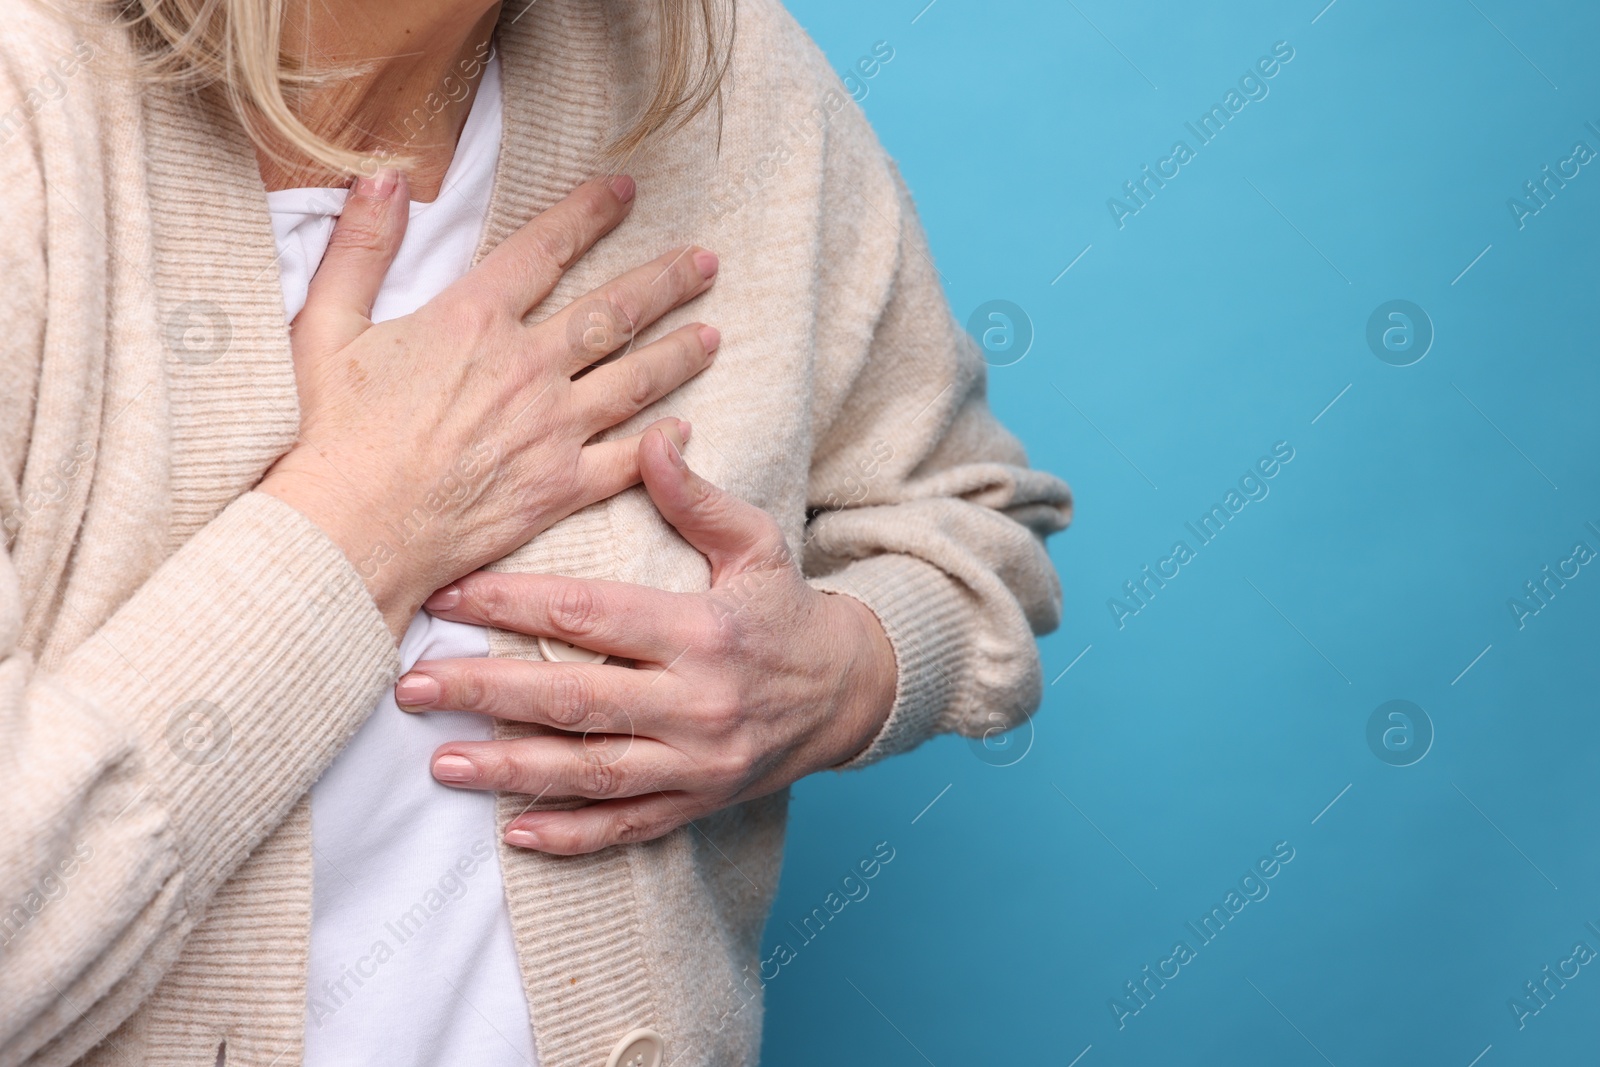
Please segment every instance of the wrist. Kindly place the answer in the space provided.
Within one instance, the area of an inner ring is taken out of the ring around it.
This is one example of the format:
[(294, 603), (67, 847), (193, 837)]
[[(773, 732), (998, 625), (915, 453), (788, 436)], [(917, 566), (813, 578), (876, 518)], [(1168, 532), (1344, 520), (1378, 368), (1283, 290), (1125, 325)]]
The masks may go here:
[(395, 637), (401, 636), (433, 586), (414, 578), (382, 524), (373, 519), (374, 510), (354, 498), (348, 487), (321, 487), (315, 480), (274, 468), (256, 488), (293, 507), (321, 529), (345, 555), (362, 580)]
[(889, 719), (898, 691), (898, 663), (893, 647), (876, 613), (862, 601), (843, 593), (824, 593), (851, 623), (845, 632), (851, 634), (851, 699), (846, 701), (845, 728), (842, 744), (829, 766), (837, 767), (854, 759), (870, 746)]

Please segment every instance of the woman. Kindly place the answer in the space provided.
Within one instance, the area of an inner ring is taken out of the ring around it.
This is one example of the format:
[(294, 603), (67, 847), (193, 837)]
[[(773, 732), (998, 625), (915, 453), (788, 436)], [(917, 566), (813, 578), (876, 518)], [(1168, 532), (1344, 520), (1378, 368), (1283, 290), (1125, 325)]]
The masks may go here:
[[(871, 763), (948, 729), (977, 734), (1021, 720), (1040, 698), (1034, 632), (1054, 626), (1060, 594), (1041, 541), (1068, 520), (1069, 497), (986, 412), (981, 360), (952, 322), (904, 186), (820, 55), (774, 0), (741, 3), (735, 41), (711, 3), (550, 0), (504, 9), (486, 0), (222, 0), (121, 4), (120, 20), (4, 0), (0, 115), (5, 163), (3, 505), (9, 551), (0, 593), (0, 754), (7, 826), (0, 852), (0, 1062), (750, 1064), (759, 1051), (759, 937), (778, 879), (788, 784), (813, 771)], [(594, 177), (617, 150), (633, 150), (628, 176)]]

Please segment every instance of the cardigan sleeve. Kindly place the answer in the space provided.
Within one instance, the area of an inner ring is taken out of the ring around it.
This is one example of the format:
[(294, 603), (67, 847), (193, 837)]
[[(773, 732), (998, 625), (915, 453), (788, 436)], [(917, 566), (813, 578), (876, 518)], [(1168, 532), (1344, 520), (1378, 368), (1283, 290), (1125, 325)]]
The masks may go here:
[(126, 604), (52, 670), (41, 669), (17, 645), (23, 604), (10, 560), (0, 560), (0, 806), (6, 822), (0, 849), (0, 1064), (72, 1062), (106, 1037), (150, 994), (221, 885), (305, 793), (397, 673), (393, 638), (351, 563), (314, 524), (272, 496), (247, 492), (168, 559)]
[(1038, 707), (1042, 690), (1035, 637), (1059, 623), (1061, 591), (1043, 540), (1069, 523), (1071, 492), (1059, 477), (1029, 468), (1024, 449), (990, 412), (985, 397), (985, 366), (977, 346), (951, 316), (908, 191), (886, 158), (892, 208), (867, 215), (878, 226), (890, 218), (898, 235), (893, 267), (864, 354), (852, 364), (849, 390), (818, 440), (812, 464), (804, 561), (813, 588), (856, 597), (877, 614), (896, 653), (899, 677), (892, 712), (876, 737), (844, 767), (857, 767), (909, 749), (941, 731), (978, 736), (1015, 727)]

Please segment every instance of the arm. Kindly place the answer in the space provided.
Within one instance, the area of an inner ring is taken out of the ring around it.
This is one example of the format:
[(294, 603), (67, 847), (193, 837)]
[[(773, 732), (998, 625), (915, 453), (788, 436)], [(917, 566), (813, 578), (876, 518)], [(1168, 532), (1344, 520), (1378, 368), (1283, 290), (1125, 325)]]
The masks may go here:
[(1059, 620), (1061, 587), (1044, 548), (1045, 535), (1065, 528), (1071, 516), (1071, 494), (1060, 478), (1028, 468), (1024, 450), (987, 408), (984, 366), (977, 346), (951, 317), (908, 193), (896, 174), (899, 240), (896, 268), (866, 358), (856, 365), (847, 397), (819, 440), (813, 463), (804, 569), (813, 588), (851, 596), (872, 608), (894, 647), (898, 668), (897, 694), (887, 721), (869, 745), (843, 766), (856, 767), (914, 747), (934, 734), (953, 730), (972, 736), (1015, 726), (1038, 706), (1042, 687), (1034, 635), (1052, 630)]
[[(397, 666), (393, 642), (380, 614), (345, 555), (298, 511), (254, 492), (235, 502), (163, 565), (137, 593), (54, 669), (42, 670), (19, 642), (25, 605), (10, 557), (0, 560), (0, 804), (8, 826), (0, 845), (0, 1063), (19, 1063), (43, 1052), (46, 1059), (74, 1060), (119, 1024), (158, 982), (218, 886), (283, 817), (356, 726)], [(293, 664), (292, 671), (261, 671), (263, 663)]]

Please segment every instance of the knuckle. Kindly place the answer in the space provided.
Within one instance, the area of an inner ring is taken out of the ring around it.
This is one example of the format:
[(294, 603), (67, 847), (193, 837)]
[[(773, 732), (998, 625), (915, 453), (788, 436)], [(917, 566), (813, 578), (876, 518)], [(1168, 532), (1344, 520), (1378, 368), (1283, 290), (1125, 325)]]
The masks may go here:
[(635, 843), (657, 837), (655, 823), (639, 814), (632, 812), (619, 812), (611, 817), (608, 835), (609, 840), (618, 844)]
[(734, 686), (723, 686), (709, 694), (706, 710), (706, 714), (719, 734), (727, 738), (737, 738), (739, 726), (742, 720), (740, 695)]
[(525, 775), (519, 762), (497, 747), (478, 751), (472, 757), (480, 769), (479, 782), (490, 787), (514, 790), (518, 790)]
[(566, 633), (581, 637), (591, 636), (600, 631), (602, 624), (602, 608), (599, 598), (588, 585), (576, 582), (564, 582), (558, 588), (550, 602), (550, 617), (558, 628)]
[(481, 617), (492, 624), (501, 624), (507, 620), (510, 607), (509, 596), (503, 584), (492, 577), (485, 576), (471, 583), (470, 589), (462, 596)]
[(607, 312), (611, 320), (613, 331), (618, 337), (627, 338), (632, 336), (640, 319), (641, 313), (640, 303), (637, 295), (625, 285), (613, 285), (606, 290), (604, 296)]
[(748, 744), (740, 743), (731, 743), (725, 746), (724, 755), (718, 762), (713, 772), (714, 780), (724, 793), (735, 794), (751, 776), (756, 764), (755, 754)]
[(618, 795), (622, 790), (625, 776), (614, 762), (599, 755), (586, 753), (580, 757), (576, 783), (580, 795), (595, 798), (608, 798)]
[(703, 623), (697, 627), (697, 645), (714, 662), (729, 662), (736, 656), (744, 641), (744, 624), (738, 611), (730, 611), (713, 620)]
[(386, 251), (390, 242), (382, 213), (377, 211), (369, 212), (364, 211), (341, 219), (330, 236), (329, 247), (339, 251), (379, 253)]
[(479, 341), (495, 332), (502, 323), (501, 311), (489, 301), (482, 299), (470, 299), (452, 295), (437, 298), (433, 309), (440, 317), (442, 327), (451, 337)]
[(478, 677), (474, 671), (468, 670), (456, 676), (446, 695), (450, 706), (454, 706), (455, 710), (480, 711), (485, 709), (489, 700), (489, 691), (482, 679)]
[(661, 345), (660, 365), (664, 374), (668, 376), (674, 385), (680, 384), (705, 366), (708, 355), (698, 336), (697, 330), (690, 328), (675, 332), (664, 339)]
[(577, 726), (585, 720), (594, 704), (593, 686), (585, 674), (572, 670), (560, 669), (553, 672), (550, 676), (547, 715), (554, 723), (564, 726)]
[(643, 360), (627, 360), (622, 362), (623, 371), (622, 392), (635, 410), (649, 404), (656, 397), (656, 383), (650, 367)]
[(582, 243), (580, 233), (570, 224), (543, 218), (530, 235), (530, 250), (532, 256), (564, 270), (575, 260)]
[(609, 304), (604, 301), (585, 301), (570, 306), (570, 322), (567, 339), (570, 348), (582, 353), (590, 360), (596, 360), (617, 348), (622, 342), (623, 338)]

